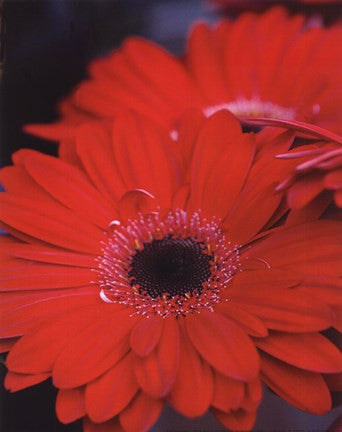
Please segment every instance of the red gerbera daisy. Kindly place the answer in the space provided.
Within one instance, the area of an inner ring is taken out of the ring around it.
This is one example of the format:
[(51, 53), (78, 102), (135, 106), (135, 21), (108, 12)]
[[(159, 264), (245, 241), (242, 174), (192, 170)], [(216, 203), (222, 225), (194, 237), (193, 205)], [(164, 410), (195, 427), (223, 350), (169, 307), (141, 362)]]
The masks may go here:
[(341, 222), (318, 220), (296, 224), (295, 217), (285, 224), (278, 221), (284, 213), (280, 194), (273, 193), (276, 182), (292, 170), (293, 161), (278, 161), (274, 155), (288, 151), (294, 134), (285, 130), (270, 140), (266, 129), (256, 139), (266, 141), (257, 148), (254, 134), (242, 133), (238, 119), (225, 112), (218, 112), (208, 119), (193, 111), (183, 118), (178, 130), (178, 141), (171, 141), (169, 130), (135, 114), (118, 117), (114, 123), (90, 123), (77, 127), (74, 164), (30, 150), (21, 150), (14, 155), (14, 166), (1, 169), (0, 178), (6, 190), (1, 196), (3, 226), (10, 235), (2, 237), (2, 326), (3, 350), (8, 350), (6, 386), (13, 391), (32, 385), (51, 376), (59, 391), (56, 404), (57, 415), (63, 423), (84, 417), (84, 431), (146, 431), (157, 420), (165, 400), (186, 417), (200, 416), (209, 409), (230, 430), (247, 430), (252, 427), (261, 395), (260, 379), (294, 406), (321, 415), (331, 408), (330, 392), (321, 374), (342, 371), (340, 351), (319, 331), (340, 324), (338, 312), (341, 265)]
[(305, 17), (298, 15), (289, 18), (284, 8), (275, 8), (262, 15), (249, 13), (241, 15), (236, 21), (223, 20), (213, 28), (204, 23), (197, 24), (190, 34), (187, 51), (184, 58), (178, 59), (153, 43), (134, 37), (128, 39), (121, 48), (104, 58), (94, 61), (89, 68), (90, 78), (81, 84), (60, 106), (61, 120), (53, 125), (32, 125), (27, 127), (27, 131), (50, 139), (60, 140), (72, 137), (75, 125), (93, 118), (113, 118), (124, 109), (131, 108), (172, 129), (176, 127), (177, 120), (185, 108), (199, 108), (208, 116), (221, 109), (226, 109), (241, 117), (267, 117), (305, 121), (333, 130), (341, 130), (341, 99), (342, 93), (340, 76), (342, 68), (340, 50), (342, 43), (342, 29), (338, 25), (328, 28), (306, 26)]

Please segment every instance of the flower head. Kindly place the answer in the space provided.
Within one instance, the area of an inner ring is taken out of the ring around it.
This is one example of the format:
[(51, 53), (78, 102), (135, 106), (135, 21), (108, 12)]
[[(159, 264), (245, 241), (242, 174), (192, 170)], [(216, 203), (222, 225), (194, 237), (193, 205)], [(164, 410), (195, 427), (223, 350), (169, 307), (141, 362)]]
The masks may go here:
[(60, 420), (65, 423), (84, 417), (84, 431), (146, 431), (157, 419), (165, 401), (187, 417), (201, 416), (209, 409), (227, 427), (233, 430), (251, 430), (262, 394), (261, 380), (296, 407), (320, 415), (331, 408), (330, 392), (321, 374), (339, 372), (342, 368), (340, 352), (319, 332), (332, 326), (339, 327), (341, 232), (341, 222), (322, 220), (287, 218), (281, 194), (274, 193), (275, 183), (292, 171), (293, 161), (278, 161), (274, 156), (289, 149), (294, 135), (288, 131), (269, 134), (266, 129), (258, 135), (242, 133), (238, 119), (223, 110), (207, 119), (200, 113), (189, 113), (182, 118), (175, 139), (170, 138), (169, 130), (137, 114), (128, 113), (111, 122), (90, 122), (77, 127), (69, 161), (43, 155), (31, 150), (21, 150), (14, 155), (14, 166), (1, 169), (0, 178), (6, 190), (0, 197), (2, 226), (10, 234), (1, 238), (4, 267), (2, 271), (2, 350), (8, 350), (6, 387), (14, 391), (51, 377), (59, 391), (55, 407)]
[(126, 40), (121, 48), (104, 58), (93, 61), (89, 68), (90, 78), (80, 84), (77, 88), (60, 106), (61, 120), (54, 125), (32, 125), (27, 127), (28, 131), (50, 139), (62, 140), (66, 143), (74, 133), (76, 125), (93, 118), (114, 118), (124, 109), (131, 108), (172, 129), (177, 128), (177, 121), (184, 109), (197, 108), (208, 116), (222, 109), (229, 110), (239, 117), (265, 117), (304, 121), (319, 125), (330, 130), (339, 131), (341, 122), (341, 87), (340, 83), (342, 30), (338, 24), (327, 29), (319, 25), (309, 26), (302, 15), (288, 16), (284, 8), (277, 7), (261, 15), (250, 13), (243, 14), (235, 21), (223, 20), (213, 27), (203, 23), (196, 24), (189, 35), (188, 45), (184, 58), (178, 59), (153, 43), (134, 36)]

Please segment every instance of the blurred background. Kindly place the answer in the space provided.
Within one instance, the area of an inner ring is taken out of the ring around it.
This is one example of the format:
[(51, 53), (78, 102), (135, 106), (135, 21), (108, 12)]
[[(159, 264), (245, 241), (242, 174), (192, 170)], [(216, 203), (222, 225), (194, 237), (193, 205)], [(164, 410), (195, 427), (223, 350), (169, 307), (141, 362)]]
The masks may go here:
[[(82, 79), (86, 77), (86, 65), (92, 58), (103, 55), (120, 45), (127, 35), (139, 35), (156, 41), (177, 55), (181, 55), (184, 50), (187, 30), (195, 20), (215, 21), (220, 14), (218, 8), (208, 2), (197, 0), (85, 0), (81, 1), (65, 0), (24, 1), (6, 0), (0, 3), (2, 11), (1, 31), (1, 59), (2, 69), (1, 96), (1, 165), (9, 165), (12, 152), (23, 147), (35, 148), (47, 153), (56, 154), (56, 145), (25, 134), (21, 130), (24, 124), (38, 122), (50, 122), (57, 118), (56, 105)], [(12, 395), (4, 390), (2, 385), (6, 368), (1, 364), (0, 431), (8, 432), (81, 432), (81, 424), (61, 425), (54, 415), (54, 401), (56, 393), (49, 381)], [(316, 417), (299, 411), (289, 406), (272, 393), (266, 392), (265, 400), (262, 404), (254, 431), (301, 431), (324, 432), (338, 415), (337, 409), (325, 417)], [(181, 431), (224, 431), (223, 427), (209, 414), (200, 419), (192, 420), (185, 419), (167, 407), (164, 414), (153, 428), (152, 432)], [(325, 8), (329, 20), (336, 15), (336, 9)], [(232, 16), (241, 10), (242, 1), (229, 12)], [(288, 1), (292, 9), (300, 10), (299, 2)]]

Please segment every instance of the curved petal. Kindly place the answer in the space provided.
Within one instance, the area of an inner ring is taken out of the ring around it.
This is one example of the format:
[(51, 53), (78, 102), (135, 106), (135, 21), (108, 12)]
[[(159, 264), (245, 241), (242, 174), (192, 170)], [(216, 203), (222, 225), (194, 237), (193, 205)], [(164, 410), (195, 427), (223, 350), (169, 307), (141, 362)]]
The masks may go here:
[(181, 343), (180, 362), (176, 378), (168, 398), (168, 400), (175, 409), (182, 414), (188, 417), (195, 417), (203, 415), (208, 409), (212, 399), (213, 387), (213, 379), (211, 370), (208, 364), (200, 358), (200, 356), (192, 346), (188, 338), (182, 334)]
[(37, 384), (44, 381), (50, 377), (50, 373), (41, 373), (32, 375), (16, 373), (14, 372), (8, 371), (5, 377), (4, 387), (11, 392), (15, 392)]
[[(107, 312), (104, 318), (95, 320), (93, 323), (72, 336), (61, 352), (54, 365), (53, 372), (53, 384), (59, 388), (70, 388), (82, 385), (94, 379), (112, 367), (128, 352), (129, 348), (128, 335), (137, 318), (131, 316), (132, 310), (126, 309), (118, 312), (114, 311), (111, 317)], [(92, 347), (91, 351), (88, 346)]]
[(239, 121), (233, 115), (226, 111), (221, 111), (209, 118), (205, 121), (199, 133), (195, 147), (190, 168), (191, 193), (190, 198), (191, 205), (194, 210), (201, 208), (205, 214), (211, 216), (224, 217), (232, 206), (242, 188), (252, 162), (255, 150), (255, 143), (253, 137), (248, 134), (242, 134)]
[(113, 367), (107, 372), (87, 385), (85, 397), (86, 399), (86, 411), (91, 420), (95, 422), (104, 422), (117, 415), (128, 405), (134, 396), (138, 389), (138, 384), (135, 378), (133, 371), (132, 355), (129, 354), (124, 357)]
[(130, 344), (133, 351), (137, 354), (142, 357), (150, 354), (157, 344), (159, 340), (162, 333), (163, 325), (163, 320), (160, 316), (156, 315), (156, 316), (141, 319), (132, 330), (130, 336)]
[(219, 421), (227, 428), (232, 431), (248, 431), (252, 430), (254, 424), (256, 419), (256, 411), (247, 411), (243, 409), (240, 409), (226, 413), (215, 409), (211, 409), (212, 413), (217, 419)]
[(29, 332), (20, 339), (11, 350), (7, 358), (6, 363), (9, 370), (14, 372), (30, 374), (43, 373), (51, 371), (54, 363), (68, 339), (78, 332), (80, 328), (87, 327), (92, 321), (98, 319), (103, 314), (103, 310), (97, 306), (85, 307), (65, 312), (60, 318), (56, 318), (52, 314), (53, 319), (39, 326), (35, 331)]
[(83, 220), (70, 210), (63, 207), (57, 203), (44, 202), (44, 204), (28, 198), (19, 197), (6, 192), (0, 194), (1, 208), (1, 220), (12, 227), (26, 234), (57, 246), (76, 251), (97, 254), (101, 248), (101, 243), (104, 239), (103, 232), (95, 226)]
[(163, 405), (162, 401), (159, 399), (154, 399), (144, 393), (140, 392), (126, 408), (120, 413), (119, 418), (121, 424), (125, 431), (126, 432), (147, 432), (151, 426), (155, 423), (159, 416), (161, 412)]
[(84, 395), (84, 390), (79, 388), (73, 388), (75, 389), (59, 390), (57, 395), (56, 404), (56, 413), (58, 418), (60, 422), (65, 423), (70, 423), (82, 417), (86, 414), (85, 410)]
[(77, 168), (57, 158), (42, 154), (36, 151), (24, 149), (20, 151), (20, 159), (27, 171), (38, 184), (45, 190), (52, 195), (55, 200), (78, 213), (85, 219), (90, 221), (102, 228), (106, 228), (111, 217), (111, 208), (98, 191), (93, 187), (84, 174)]
[(329, 373), (338, 372), (342, 372), (342, 356), (338, 348), (322, 335), (317, 333), (297, 334), (275, 333), (263, 339), (256, 339), (255, 342), (260, 349), (285, 362), (300, 368), (315, 372), (324, 372)]
[(217, 409), (228, 413), (232, 410), (238, 409), (243, 399), (244, 395), (244, 383), (240, 381), (227, 377), (214, 370), (214, 391), (212, 400), (211, 405)]
[(219, 314), (205, 311), (201, 311), (200, 315), (188, 315), (185, 321), (188, 334), (191, 341), (204, 359), (216, 369), (223, 374), (236, 379), (248, 381), (256, 377), (259, 369), (259, 359), (255, 347), (244, 331), (236, 324), (232, 321)]
[(331, 409), (331, 398), (329, 390), (321, 375), (316, 373), (310, 372), (291, 366), (271, 357), (266, 354), (262, 354), (261, 371), (261, 378), (268, 386), (280, 396), (291, 404), (300, 409), (317, 415), (321, 415), (327, 412)]
[(119, 422), (118, 418), (115, 418), (103, 423), (94, 423), (88, 418), (86, 416), (83, 422), (83, 432), (126, 432), (122, 427)]
[(126, 190), (139, 189), (146, 190), (153, 194), (162, 206), (168, 208), (170, 204), (173, 194), (179, 184), (179, 177), (180, 173), (176, 158), (172, 151), (172, 146), (171, 139), (168, 135), (167, 131), (161, 128), (147, 119), (137, 115), (132, 112), (120, 117), (114, 122), (113, 135), (113, 150), (117, 168), (126, 186)]

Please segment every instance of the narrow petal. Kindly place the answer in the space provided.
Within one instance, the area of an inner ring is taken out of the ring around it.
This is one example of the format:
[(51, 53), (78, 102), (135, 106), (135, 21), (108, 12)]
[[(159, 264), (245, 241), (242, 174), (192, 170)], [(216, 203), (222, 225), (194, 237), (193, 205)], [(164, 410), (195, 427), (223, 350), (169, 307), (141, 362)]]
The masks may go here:
[(292, 332), (306, 332), (320, 330), (330, 327), (332, 323), (332, 315), (330, 310), (327, 305), (310, 296), (295, 289), (275, 289), (273, 287), (258, 285), (257, 291), (254, 286), (245, 287), (242, 291), (238, 285), (228, 293), (234, 305), (235, 302), (241, 309), (260, 318), (268, 328)]
[(94, 278), (94, 274), (90, 269), (67, 266), (56, 265), (24, 263), (20, 260), (17, 260), (17, 265), (8, 268), (0, 270), (1, 291), (29, 290), (50, 289), (66, 288), (79, 287), (89, 285)]
[(70, 210), (63, 207), (57, 203), (44, 202), (44, 205), (40, 202), (27, 198), (18, 197), (7, 193), (2, 193), (0, 196), (2, 212), (1, 213), (1, 220), (12, 227), (26, 234), (52, 244), (58, 246), (73, 250), (89, 253), (98, 253), (101, 248), (101, 242), (104, 238), (102, 231), (93, 225), (83, 220)]
[(302, 179), (297, 180), (296, 183), (289, 189), (287, 197), (289, 206), (293, 209), (297, 210), (303, 207), (311, 201), (317, 195), (324, 190), (324, 183), (322, 175), (320, 173), (306, 174)]
[(91, 420), (95, 422), (104, 422), (117, 415), (127, 406), (134, 396), (138, 389), (138, 384), (135, 378), (133, 371), (132, 355), (128, 354), (123, 358), (113, 367), (107, 372), (86, 386), (86, 411)]
[(144, 393), (140, 392), (133, 400), (130, 404), (125, 410), (120, 413), (119, 418), (121, 424), (125, 431), (126, 432), (147, 432), (152, 425), (156, 422), (161, 412), (163, 405), (162, 400), (154, 399)]
[(61, 290), (51, 290), (40, 292), (41, 291), (26, 293), (28, 292), (2, 293), (3, 303), (0, 307), (2, 314), (0, 334), (1, 337), (13, 337), (25, 335), (52, 317), (62, 313), (67, 316), (84, 307), (97, 306), (102, 303), (96, 290), (95, 292), (93, 287), (78, 288)]
[(9, 371), (8, 371), (6, 375), (4, 383), (4, 387), (9, 391), (14, 392), (25, 389), (25, 388), (30, 387), (44, 381), (50, 377), (50, 373), (43, 373), (31, 375), (25, 374), (21, 374)]
[(153, 317), (140, 320), (132, 330), (130, 336), (130, 344), (133, 351), (137, 354), (142, 357), (148, 355), (154, 349), (158, 342), (160, 338), (162, 332), (163, 324), (163, 319), (157, 315)]
[(23, 259), (54, 264), (68, 265), (74, 267), (79, 267), (94, 268), (94, 257), (90, 255), (79, 254), (60, 250), (56, 248), (43, 246), (32, 245), (15, 242), (13, 245), (6, 245), (6, 253), (11, 256)]
[(315, 372), (333, 373), (342, 371), (342, 356), (336, 346), (332, 344), (329, 340), (322, 335), (317, 333), (297, 334), (297, 335), (281, 333), (274, 333), (263, 339), (256, 339), (255, 342), (258, 347), (275, 357), (285, 362), (300, 368)]
[[(129, 350), (129, 346), (128, 335), (137, 318), (130, 316), (132, 311), (127, 309), (119, 312), (114, 312), (112, 317), (107, 313), (103, 319), (99, 319), (93, 322), (93, 324), (83, 329), (73, 336), (64, 347), (54, 366), (53, 373), (53, 381), (56, 386), (60, 388), (70, 388), (82, 385), (92, 380), (100, 375), (116, 364)], [(93, 347), (89, 351), (89, 346)]]
[(83, 422), (83, 432), (126, 432), (122, 427), (119, 422), (118, 418), (115, 418), (103, 423), (94, 423), (88, 418), (86, 416)]
[[(195, 148), (190, 169), (191, 183), (191, 201), (193, 209), (201, 208), (206, 215), (224, 217), (237, 198), (247, 176), (254, 155), (255, 145), (253, 138), (247, 134), (242, 134), (239, 122), (233, 115), (227, 112), (221, 111), (207, 119), (200, 131)], [(226, 166), (230, 167), (228, 171)]]
[(85, 411), (84, 394), (84, 390), (79, 388), (73, 388), (75, 389), (59, 390), (56, 401), (56, 413), (58, 418), (60, 422), (65, 423), (70, 423), (84, 416), (86, 412)]
[(144, 392), (152, 397), (157, 398), (165, 397), (170, 389), (169, 383), (167, 379), (165, 380), (160, 367), (158, 360), (157, 352), (153, 350), (153, 352), (143, 358), (136, 356), (134, 364), (134, 371), (139, 385)]
[(229, 413), (232, 410), (238, 409), (243, 399), (244, 393), (244, 383), (240, 381), (227, 377), (214, 370), (214, 390), (212, 402), (211, 401), (212, 406), (219, 410)]
[(160, 373), (163, 378), (164, 388), (170, 389), (174, 382), (178, 371), (180, 356), (180, 333), (177, 321), (172, 316), (164, 320), (163, 330), (157, 348), (157, 355)]
[(233, 302), (228, 301), (220, 304), (216, 307), (221, 313), (229, 318), (241, 326), (246, 332), (248, 334), (252, 336), (263, 337), (267, 336), (268, 330), (264, 323), (260, 319), (253, 315), (245, 311), (239, 307), (239, 305)]
[(252, 411), (252, 412), (241, 409), (236, 410), (229, 413), (226, 413), (215, 409), (211, 409), (212, 413), (217, 419), (220, 422), (231, 431), (249, 431), (253, 428), (256, 418), (256, 411)]
[(299, 409), (318, 415), (323, 415), (331, 409), (331, 398), (329, 390), (321, 375), (316, 373), (306, 371), (284, 363), (265, 354), (262, 354), (261, 371), (262, 380), (274, 391), (285, 400)]
[[(77, 168), (59, 159), (31, 150), (21, 150), (21, 159), (27, 171), (35, 181), (58, 201), (67, 207), (83, 216), (81, 217), (94, 223), (102, 228), (106, 228), (111, 216), (111, 209), (101, 195), (91, 184), (83, 173)], [(88, 209), (92, 209), (91, 213)]]
[(190, 417), (197, 417), (203, 415), (208, 409), (212, 399), (213, 389), (213, 379), (211, 370), (208, 364), (203, 360), (192, 346), (186, 335), (182, 335), (181, 342), (180, 362), (175, 382), (169, 395), (168, 400), (175, 409), (183, 415)]
[(118, 171), (121, 175), (126, 186), (127, 190), (138, 189), (142, 189), (148, 191), (154, 195), (160, 204), (165, 207), (169, 206), (174, 192), (179, 183), (179, 173), (176, 158), (172, 151), (172, 146), (171, 139), (168, 135), (167, 131), (162, 129), (157, 125), (146, 119), (142, 122), (142, 118), (132, 113), (120, 117), (115, 121), (113, 132), (113, 149)]
[(109, 202), (114, 202), (127, 190), (120, 175), (117, 170), (111, 143), (111, 132), (105, 128), (103, 124), (87, 123), (77, 128), (76, 135), (76, 151), (78, 156), (81, 161), (87, 175), (101, 194), (107, 198)]
[(186, 326), (189, 337), (191, 341), (206, 361), (223, 374), (236, 379), (243, 380), (249, 380), (255, 378), (259, 369), (259, 359), (255, 348), (251, 341), (243, 330), (236, 324), (232, 321), (217, 313), (203, 311), (198, 315), (189, 315), (186, 320)]
[(11, 350), (7, 358), (6, 363), (9, 370), (20, 373), (32, 374), (39, 373), (43, 373), (51, 371), (54, 363), (69, 337), (78, 332), (80, 328), (84, 328), (94, 320), (101, 316), (102, 310), (97, 307), (86, 307), (78, 310), (66, 311), (61, 318), (54, 319), (37, 328), (35, 331), (25, 334), (15, 345)]

